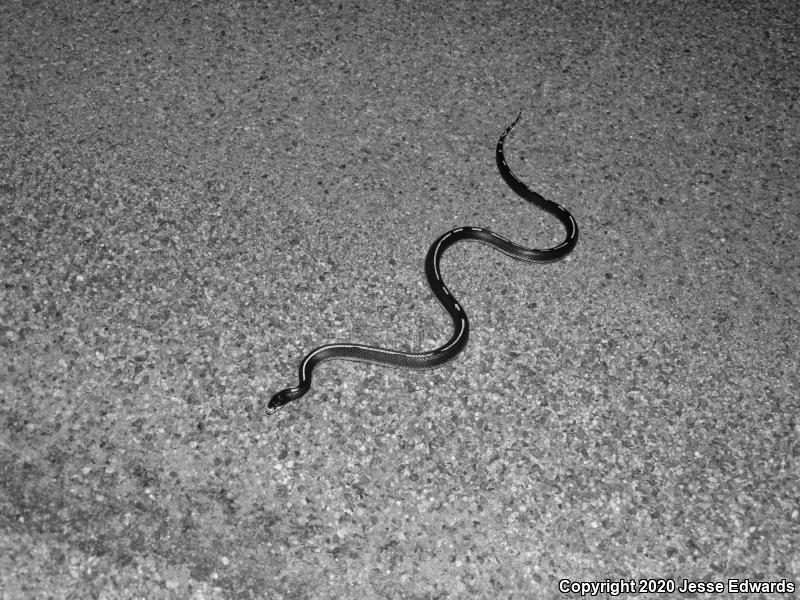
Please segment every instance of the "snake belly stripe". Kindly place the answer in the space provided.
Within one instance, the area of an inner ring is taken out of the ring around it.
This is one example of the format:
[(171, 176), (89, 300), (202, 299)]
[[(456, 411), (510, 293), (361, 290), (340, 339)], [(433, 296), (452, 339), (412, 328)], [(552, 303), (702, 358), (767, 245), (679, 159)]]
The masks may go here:
[(465, 226), (448, 231), (439, 237), (430, 248), (425, 259), (425, 272), (428, 284), (436, 299), (452, 319), (454, 328), (453, 336), (442, 346), (428, 352), (412, 353), (353, 343), (335, 343), (317, 347), (304, 357), (299, 366), (299, 385), (276, 392), (270, 400), (267, 407), (269, 413), (303, 396), (309, 391), (314, 368), (321, 363), (335, 359), (363, 362), (384, 366), (417, 370), (436, 368), (455, 358), (467, 344), (469, 336), (469, 323), (466, 313), (444, 283), (441, 276), (440, 261), (447, 248), (460, 241), (477, 241), (488, 245), (517, 260), (536, 263), (545, 263), (559, 261), (572, 251), (578, 241), (578, 227), (572, 215), (560, 205), (544, 198), (524, 184), (511, 170), (506, 161), (504, 154), (505, 139), (520, 119), (521, 112), (501, 135), (496, 147), (496, 163), (501, 176), (508, 186), (520, 197), (557, 218), (564, 227), (566, 234), (562, 242), (550, 249), (535, 249), (523, 247), (487, 229)]

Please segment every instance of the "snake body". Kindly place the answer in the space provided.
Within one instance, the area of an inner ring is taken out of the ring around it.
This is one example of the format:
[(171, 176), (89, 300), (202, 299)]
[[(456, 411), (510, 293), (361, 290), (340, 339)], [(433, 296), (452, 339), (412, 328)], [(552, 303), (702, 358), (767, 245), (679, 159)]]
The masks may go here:
[(423, 370), (439, 367), (456, 357), (467, 344), (469, 335), (469, 323), (466, 313), (442, 280), (440, 266), (441, 257), (449, 247), (462, 240), (484, 243), (517, 260), (536, 263), (545, 263), (559, 261), (572, 251), (578, 241), (578, 227), (572, 215), (560, 205), (544, 198), (524, 184), (511, 170), (506, 161), (504, 154), (505, 139), (520, 119), (521, 113), (505, 130), (497, 143), (495, 156), (498, 169), (502, 178), (518, 196), (556, 217), (565, 228), (566, 236), (562, 242), (550, 249), (534, 249), (523, 247), (487, 229), (467, 226), (450, 230), (439, 237), (430, 248), (425, 259), (425, 272), (428, 284), (436, 299), (453, 320), (454, 331), (452, 337), (443, 345), (431, 351), (416, 353), (400, 351), (353, 343), (335, 343), (317, 347), (305, 356), (299, 366), (299, 386), (284, 389), (274, 394), (268, 404), (267, 410), (271, 412), (303, 396), (309, 391), (314, 367), (326, 361), (337, 359), (364, 362), (389, 367)]

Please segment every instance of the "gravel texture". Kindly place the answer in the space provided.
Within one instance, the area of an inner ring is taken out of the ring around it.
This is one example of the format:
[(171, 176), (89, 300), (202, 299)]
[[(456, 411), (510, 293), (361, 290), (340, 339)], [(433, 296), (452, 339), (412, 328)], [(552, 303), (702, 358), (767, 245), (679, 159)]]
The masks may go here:
[[(669, 580), (779, 582), (800, 586), (800, 335), (799, 3), (778, 1), (494, 2), (25, 2), (8, 0), (0, 12), (0, 598), (374, 599), (556, 598), (560, 581)], [(560, 240), (559, 224), (515, 198), (496, 173), (493, 145), (520, 108), (525, 118), (507, 141), (507, 158), (523, 180), (572, 211), (582, 232), (576, 251), (562, 264), (526, 266), (478, 244), (462, 244), (447, 253), (444, 276), (472, 320), (471, 344), (451, 366), (420, 374), (338, 361), (320, 368), (309, 396), (268, 417), (263, 409), (272, 392), (296, 383), (296, 364), (308, 350), (323, 342), (351, 340), (413, 350), (431, 349), (449, 336), (449, 321), (425, 288), (422, 261), (430, 242), (452, 226), (477, 225), (541, 248)]]

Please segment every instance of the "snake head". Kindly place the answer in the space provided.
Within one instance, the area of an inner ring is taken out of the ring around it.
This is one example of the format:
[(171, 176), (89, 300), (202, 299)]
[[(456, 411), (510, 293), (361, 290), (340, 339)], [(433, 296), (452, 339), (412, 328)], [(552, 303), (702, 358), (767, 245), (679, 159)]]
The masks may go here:
[(267, 414), (272, 414), (285, 405), (303, 396), (308, 390), (308, 388), (304, 389), (298, 387), (294, 388), (288, 388), (280, 391), (274, 394), (267, 405)]

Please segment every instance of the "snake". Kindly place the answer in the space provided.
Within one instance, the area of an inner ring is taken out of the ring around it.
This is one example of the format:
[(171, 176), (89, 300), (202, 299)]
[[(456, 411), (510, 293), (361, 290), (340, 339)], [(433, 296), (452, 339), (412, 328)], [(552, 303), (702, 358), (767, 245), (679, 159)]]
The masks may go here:
[(441, 235), (429, 248), (424, 265), (427, 282), (435, 298), (452, 319), (453, 333), (449, 340), (438, 348), (423, 352), (408, 352), (355, 343), (333, 343), (320, 346), (309, 352), (299, 364), (299, 382), (297, 386), (280, 390), (272, 396), (267, 405), (267, 412), (271, 414), (280, 408), (304, 396), (310, 390), (313, 371), (320, 364), (334, 359), (368, 363), (386, 367), (422, 370), (437, 368), (453, 360), (467, 345), (470, 327), (467, 314), (442, 280), (440, 265), (441, 259), (446, 250), (460, 241), (470, 241), (483, 243), (516, 260), (532, 263), (549, 263), (561, 260), (573, 250), (578, 240), (578, 226), (572, 215), (558, 203), (546, 199), (523, 183), (509, 167), (504, 152), (505, 139), (521, 119), (521, 111), (500, 136), (495, 153), (497, 167), (502, 178), (516, 195), (558, 219), (565, 229), (565, 237), (559, 244), (547, 249), (526, 248), (492, 231), (481, 227), (464, 226), (453, 229)]

